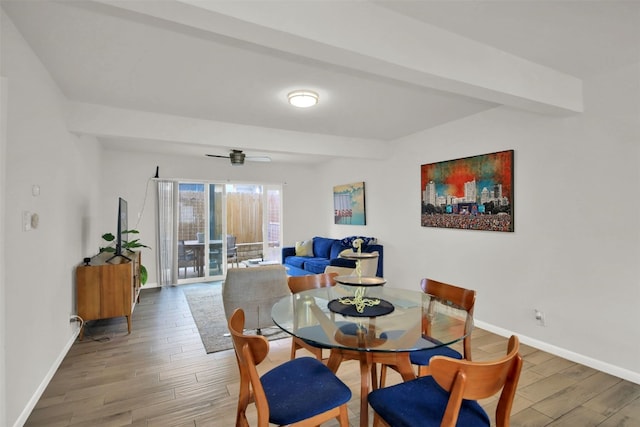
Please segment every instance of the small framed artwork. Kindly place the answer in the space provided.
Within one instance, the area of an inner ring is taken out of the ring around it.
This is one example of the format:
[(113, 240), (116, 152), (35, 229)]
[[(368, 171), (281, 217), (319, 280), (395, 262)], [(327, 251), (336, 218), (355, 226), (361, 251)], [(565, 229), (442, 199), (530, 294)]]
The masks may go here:
[(335, 224), (366, 225), (365, 194), (365, 182), (358, 182), (349, 184), (340, 185), (333, 187), (334, 203), (334, 218)]
[(514, 231), (513, 211), (514, 205), (514, 150), (493, 153), (435, 163), (421, 165), (421, 226), (432, 227), (511, 232)]

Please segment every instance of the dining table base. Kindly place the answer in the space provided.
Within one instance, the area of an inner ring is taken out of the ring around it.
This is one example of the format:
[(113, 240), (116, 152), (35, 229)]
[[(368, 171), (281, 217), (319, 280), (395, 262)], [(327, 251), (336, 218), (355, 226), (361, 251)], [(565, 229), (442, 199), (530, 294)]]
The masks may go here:
[(359, 360), (361, 380), (360, 395), (360, 427), (368, 427), (368, 395), (371, 390), (378, 388), (377, 370), (376, 365), (379, 363), (391, 367), (399, 373), (404, 381), (408, 381), (416, 378), (416, 374), (414, 369), (410, 362), (409, 353), (379, 352), (375, 352), (351, 350), (336, 348), (332, 348), (327, 364), (328, 368), (333, 372), (336, 373), (342, 361), (351, 360)]

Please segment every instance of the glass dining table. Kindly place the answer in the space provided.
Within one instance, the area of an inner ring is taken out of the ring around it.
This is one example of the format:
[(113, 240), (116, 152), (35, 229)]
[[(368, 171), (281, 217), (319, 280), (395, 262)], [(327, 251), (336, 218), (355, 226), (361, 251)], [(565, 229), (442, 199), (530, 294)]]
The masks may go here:
[[(405, 381), (417, 377), (409, 359), (409, 352), (450, 345), (461, 340), (470, 333), (473, 327), (473, 319), (465, 310), (447, 301), (418, 291), (389, 287), (382, 279), (362, 278), (365, 283), (361, 281), (305, 291), (282, 298), (272, 308), (272, 318), (277, 326), (292, 335), (320, 347), (329, 348), (331, 352), (327, 365), (335, 373), (343, 360), (359, 360), (361, 377), (360, 404), (360, 426), (368, 426), (368, 393), (373, 388), (377, 388), (376, 364), (383, 363), (398, 371)], [(365, 300), (366, 304), (354, 305), (354, 296)]]

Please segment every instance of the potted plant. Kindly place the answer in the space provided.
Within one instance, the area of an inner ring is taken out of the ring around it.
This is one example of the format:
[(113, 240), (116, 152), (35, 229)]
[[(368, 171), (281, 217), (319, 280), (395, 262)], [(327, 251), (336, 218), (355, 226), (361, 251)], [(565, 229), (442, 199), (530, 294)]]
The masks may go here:
[[(102, 235), (102, 239), (109, 243), (109, 245), (98, 249), (100, 253), (107, 252), (112, 253), (116, 253), (116, 236), (111, 233), (106, 233)], [(134, 249), (143, 248), (150, 248), (150, 247), (140, 242), (139, 238), (122, 242), (122, 250), (127, 250), (133, 252)], [(145, 285), (148, 278), (147, 268), (141, 264), (140, 267), (140, 284)], [(126, 230), (121, 233), (124, 235), (135, 234), (139, 234), (139, 230), (132, 229), (130, 230)]]

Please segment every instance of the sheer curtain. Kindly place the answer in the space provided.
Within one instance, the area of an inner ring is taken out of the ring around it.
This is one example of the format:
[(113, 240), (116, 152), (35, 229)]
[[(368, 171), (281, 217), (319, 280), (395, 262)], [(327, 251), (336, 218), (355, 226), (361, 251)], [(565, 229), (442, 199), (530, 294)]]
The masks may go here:
[(157, 276), (159, 285), (164, 286), (176, 284), (178, 278), (174, 252), (174, 241), (177, 234), (177, 220), (175, 222), (177, 194), (177, 186), (175, 182), (163, 180), (157, 180), (157, 187), (158, 194), (157, 201), (157, 253), (158, 257), (157, 262)]

